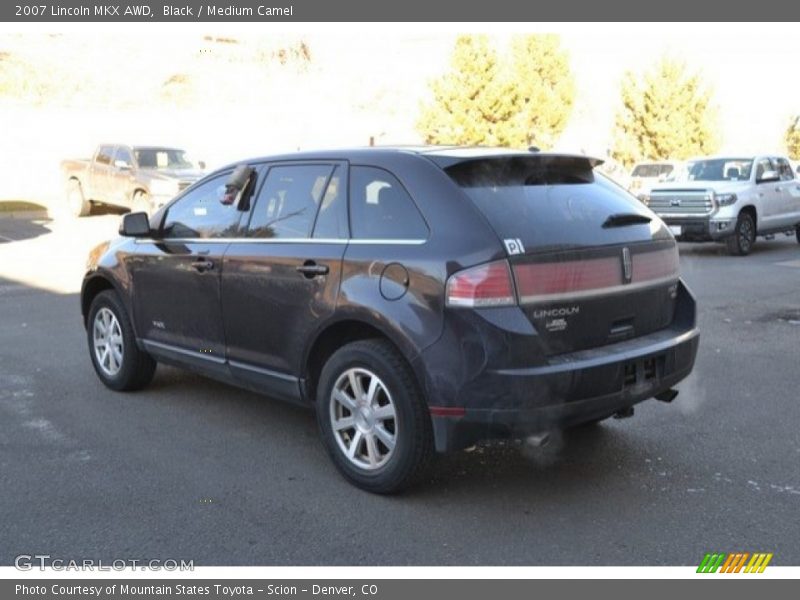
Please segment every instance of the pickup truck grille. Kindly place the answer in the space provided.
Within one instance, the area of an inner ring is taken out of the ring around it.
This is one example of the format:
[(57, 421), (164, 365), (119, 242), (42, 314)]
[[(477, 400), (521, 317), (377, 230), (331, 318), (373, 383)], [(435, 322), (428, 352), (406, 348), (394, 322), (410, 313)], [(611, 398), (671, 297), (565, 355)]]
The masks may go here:
[(713, 209), (713, 193), (709, 190), (667, 190), (651, 191), (648, 204), (650, 209), (660, 215), (705, 215), (711, 213)]

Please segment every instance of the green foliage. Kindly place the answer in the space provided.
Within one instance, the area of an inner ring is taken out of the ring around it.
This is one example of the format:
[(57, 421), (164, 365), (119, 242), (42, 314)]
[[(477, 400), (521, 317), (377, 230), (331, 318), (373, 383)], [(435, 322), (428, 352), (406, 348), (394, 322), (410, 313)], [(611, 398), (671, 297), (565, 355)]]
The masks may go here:
[(638, 76), (631, 72), (625, 74), (621, 87), (622, 107), (616, 116), (614, 140), (613, 157), (629, 167), (639, 160), (685, 159), (692, 156), (713, 154), (719, 148), (717, 129), (716, 107), (711, 104), (711, 90), (703, 84), (701, 76), (697, 73), (689, 72), (685, 63), (664, 57), (651, 69)]
[(557, 34), (516, 36), (512, 43), (513, 63), (513, 73), (520, 104), (519, 110), (520, 130), (526, 137), (523, 144), (527, 146), (532, 144), (544, 149), (550, 149), (567, 125), (574, 104), (575, 90), (574, 79), (570, 71), (569, 58), (566, 52), (561, 49)]
[(785, 138), (787, 148), (787, 152), (791, 160), (800, 160), (800, 114), (791, 118), (790, 123), (786, 131)]
[(432, 82), (433, 101), (422, 107), (418, 128), (427, 143), (526, 147), (532, 143), (544, 148), (550, 147), (566, 125), (573, 104), (574, 83), (570, 74), (567, 54), (561, 50), (556, 36), (546, 35), (518, 36), (512, 42), (510, 60), (503, 62), (485, 35), (464, 35), (457, 39), (451, 59), (451, 70)]

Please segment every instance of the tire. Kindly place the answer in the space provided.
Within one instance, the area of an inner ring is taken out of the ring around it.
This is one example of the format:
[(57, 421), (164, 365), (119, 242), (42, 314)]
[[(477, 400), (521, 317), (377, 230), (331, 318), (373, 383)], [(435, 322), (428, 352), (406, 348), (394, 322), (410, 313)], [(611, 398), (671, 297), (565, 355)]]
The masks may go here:
[(77, 218), (88, 216), (91, 212), (91, 204), (85, 198), (80, 183), (75, 180), (70, 180), (67, 189), (67, 203), (69, 208), (70, 214)]
[[(405, 360), (389, 342), (381, 340), (363, 340), (346, 345), (334, 353), (323, 367), (317, 387), (316, 412), (322, 439), (336, 467), (354, 485), (372, 493), (387, 494), (400, 492), (413, 484), (424, 474), (433, 454), (433, 437), (431, 421), (427, 406), (414, 375)], [(354, 392), (354, 382), (366, 392), (362, 395)], [(334, 430), (334, 420), (344, 426)], [(368, 401), (370, 390), (375, 392)]]
[(756, 224), (752, 215), (746, 211), (739, 214), (733, 235), (727, 238), (727, 248), (729, 253), (733, 255), (743, 256), (747, 255), (751, 252), (756, 236)]
[(797, 226), (795, 230), (797, 241), (800, 245), (800, 225), (798, 226)]
[[(128, 315), (117, 294), (111, 290), (105, 290), (96, 296), (91, 304), (87, 324), (87, 337), (91, 360), (98, 377), (108, 388), (118, 391), (132, 391), (140, 389), (149, 384), (153, 377), (157, 364), (152, 357), (138, 348)], [(119, 340), (117, 345), (114, 340)]]
[(145, 212), (149, 216), (150, 216), (152, 209), (148, 193), (138, 189), (134, 194), (132, 200), (132, 212)]

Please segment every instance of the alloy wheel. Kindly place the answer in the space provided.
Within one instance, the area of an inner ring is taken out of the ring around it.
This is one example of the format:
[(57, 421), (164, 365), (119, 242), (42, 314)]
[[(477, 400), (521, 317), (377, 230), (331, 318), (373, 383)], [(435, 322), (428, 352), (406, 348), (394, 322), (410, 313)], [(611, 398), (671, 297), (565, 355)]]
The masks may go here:
[(397, 420), (395, 406), (388, 388), (376, 374), (365, 368), (350, 368), (340, 375), (333, 387), (330, 400), (330, 424), (339, 449), (352, 464), (362, 469), (373, 470), (380, 468), (388, 462), (394, 453), (397, 440)]
[(93, 326), (93, 340), (95, 357), (99, 366), (106, 376), (115, 377), (122, 367), (124, 350), (122, 333), (119, 321), (114, 313), (109, 308), (103, 307), (95, 314)]

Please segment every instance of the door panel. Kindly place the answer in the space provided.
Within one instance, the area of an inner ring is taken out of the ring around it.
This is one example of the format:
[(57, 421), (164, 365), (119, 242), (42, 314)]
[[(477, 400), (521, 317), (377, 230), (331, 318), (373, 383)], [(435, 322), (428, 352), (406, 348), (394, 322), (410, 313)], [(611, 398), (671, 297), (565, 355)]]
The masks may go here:
[[(225, 253), (222, 281), (222, 301), (228, 357), (232, 371), (239, 377), (252, 382), (258, 381), (275, 395), (295, 400), (299, 395), (298, 378), (302, 371), (302, 358), (308, 338), (335, 309), (341, 275), (342, 258), (347, 245), (346, 232), (339, 228), (346, 220), (346, 169), (334, 163), (290, 163), (271, 166), (257, 195), (247, 233), (248, 239), (234, 242)], [(317, 231), (326, 237), (314, 237)]]
[[(225, 331), (228, 342), (227, 355), (232, 363), (238, 362), (283, 374), (298, 376), (301, 357), (307, 340), (318, 325), (319, 320), (331, 314), (335, 308), (341, 274), (341, 263), (347, 242), (339, 243), (238, 243), (231, 245), (225, 256), (223, 271), (222, 311), (225, 317)], [(321, 273), (301, 272), (305, 265), (317, 267)]]
[(138, 335), (155, 347), (150, 349), (156, 353), (167, 350), (177, 355), (172, 358), (207, 362), (212, 369), (214, 365), (226, 370), (224, 329), (222, 324), (220, 285), (224, 254), (230, 239), (240, 234), (238, 228), (244, 214), (236, 206), (221, 203), (226, 196), (226, 181), (230, 173), (226, 172), (201, 184), (170, 205), (156, 240), (142, 240), (138, 242), (139, 252), (131, 258), (130, 268), (134, 287), (134, 311)]
[(140, 243), (131, 269), (135, 293), (134, 298), (134, 310), (139, 336), (147, 340), (179, 348), (208, 358), (224, 359), (224, 339), (220, 309), (220, 271), (226, 244), (210, 242), (185, 242), (165, 240), (161, 242)]

